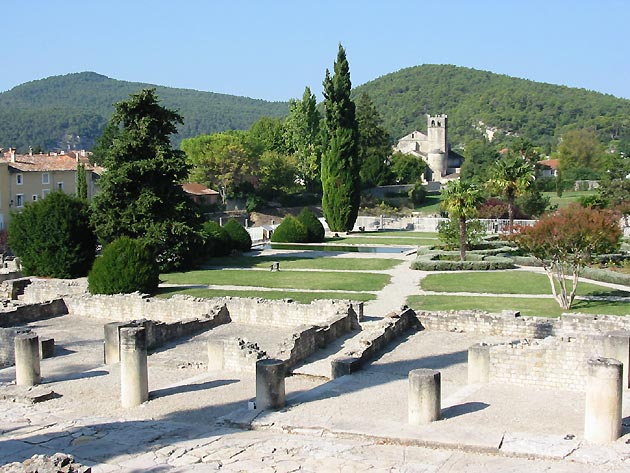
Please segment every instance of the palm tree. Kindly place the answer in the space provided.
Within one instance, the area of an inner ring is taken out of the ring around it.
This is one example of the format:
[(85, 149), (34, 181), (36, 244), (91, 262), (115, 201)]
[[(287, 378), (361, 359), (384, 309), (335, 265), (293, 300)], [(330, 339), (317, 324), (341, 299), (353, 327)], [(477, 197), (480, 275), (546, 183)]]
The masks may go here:
[(507, 200), (508, 207), (509, 229), (510, 235), (513, 231), (515, 201), (517, 197), (527, 192), (531, 187), (535, 178), (535, 169), (533, 164), (529, 161), (520, 156), (509, 155), (507, 157), (496, 162), (492, 167), (490, 171), (491, 177), (487, 184), (491, 190), (500, 194)]
[(467, 248), (466, 239), (467, 220), (477, 215), (477, 208), (483, 201), (482, 191), (473, 184), (459, 180), (449, 182), (442, 192), (442, 207), (448, 212), (450, 217), (458, 218), (459, 224), (460, 254), (461, 261), (465, 261)]

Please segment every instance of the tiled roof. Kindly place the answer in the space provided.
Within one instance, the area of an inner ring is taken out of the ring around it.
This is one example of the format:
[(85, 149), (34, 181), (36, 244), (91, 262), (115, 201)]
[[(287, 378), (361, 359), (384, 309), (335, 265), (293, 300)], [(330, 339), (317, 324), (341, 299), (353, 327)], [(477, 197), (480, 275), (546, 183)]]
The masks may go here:
[[(20, 171), (26, 172), (33, 171), (75, 171), (77, 167), (77, 162), (76, 158), (67, 154), (59, 155), (38, 154), (32, 155), (15, 155), (15, 162), (11, 161), (10, 153), (4, 153), (0, 160), (8, 163), (10, 168)], [(92, 169), (92, 165), (86, 164), (86, 169)], [(85, 161), (81, 158), (81, 162)]]
[(182, 185), (183, 190), (187, 193), (195, 195), (220, 195), (217, 191), (210, 189), (203, 185), (198, 183), (187, 183)]
[(547, 160), (542, 160), (537, 162), (542, 165), (550, 168), (556, 171), (559, 167), (559, 160), (557, 159), (549, 159)]

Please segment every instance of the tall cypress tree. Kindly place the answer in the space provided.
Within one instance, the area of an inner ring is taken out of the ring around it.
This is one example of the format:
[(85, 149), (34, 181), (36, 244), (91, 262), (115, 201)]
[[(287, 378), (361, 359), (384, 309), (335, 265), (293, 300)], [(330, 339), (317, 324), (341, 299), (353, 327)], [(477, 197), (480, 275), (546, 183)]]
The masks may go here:
[(340, 43), (337, 58), (334, 64), (334, 74), (332, 78), (327, 68), (324, 82), (325, 130), (327, 143), (322, 156), (321, 177), (323, 194), (322, 203), (323, 213), (331, 231), (351, 231), (357, 218), (360, 199), (360, 184), (358, 154), (358, 130), (355, 112), (355, 105), (350, 97), (351, 87), (349, 68), (344, 49)]

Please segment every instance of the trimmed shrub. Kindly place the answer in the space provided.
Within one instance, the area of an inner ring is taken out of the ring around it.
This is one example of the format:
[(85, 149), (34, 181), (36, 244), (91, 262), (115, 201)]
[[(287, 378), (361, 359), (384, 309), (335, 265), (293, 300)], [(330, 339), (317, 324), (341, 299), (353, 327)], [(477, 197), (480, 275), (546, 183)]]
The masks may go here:
[(241, 251), (247, 251), (251, 250), (252, 242), (250, 235), (244, 227), (234, 219), (230, 219), (223, 227), (228, 234), (231, 241), (231, 248)]
[(61, 192), (52, 192), (46, 198), (27, 204), (22, 213), (14, 213), (8, 229), (8, 245), (20, 259), (24, 274), (44, 277), (65, 278), (74, 278), (86, 276), (95, 258), (97, 241), (93, 229), (89, 223), (88, 206), (84, 201)]
[(487, 256), (467, 253), (467, 261), (459, 261), (459, 252), (436, 252), (419, 256), (413, 263), (412, 261), (410, 268), (414, 270), (435, 271), (444, 271), (473, 270), (478, 271), (511, 269), (515, 268), (512, 262), (509, 258), (494, 256)]
[(308, 234), (307, 228), (298, 220), (290, 215), (285, 217), (281, 224), (276, 229), (273, 233), (271, 238), (271, 242), (294, 243), (307, 242)]
[(232, 240), (229, 233), (225, 229), (216, 222), (212, 221), (205, 221), (202, 226), (202, 232), (205, 240), (204, 251), (207, 256), (225, 256), (229, 255), (233, 248), (232, 244)]
[(605, 282), (615, 284), (625, 285), (630, 287), (630, 274), (623, 273), (619, 272), (602, 269), (587, 267), (583, 269), (581, 276), (587, 278), (602, 282)]
[(138, 292), (150, 294), (155, 293), (159, 283), (159, 266), (145, 242), (127, 237), (120, 237), (104, 248), (101, 256), (95, 260), (93, 267), (88, 276), (88, 289), (93, 294), (114, 294)]
[(297, 217), (298, 221), (302, 223), (307, 229), (307, 238), (306, 242), (313, 243), (323, 242), (325, 235), (325, 230), (322, 224), (315, 214), (307, 208), (304, 208)]

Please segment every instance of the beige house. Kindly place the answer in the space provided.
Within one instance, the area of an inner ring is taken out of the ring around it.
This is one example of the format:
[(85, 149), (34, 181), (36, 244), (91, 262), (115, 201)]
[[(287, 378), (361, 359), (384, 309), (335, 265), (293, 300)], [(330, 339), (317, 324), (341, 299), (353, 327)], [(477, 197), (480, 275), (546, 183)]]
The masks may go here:
[(182, 188), (189, 198), (195, 202), (200, 205), (210, 205), (218, 203), (220, 195), (218, 192), (198, 183), (186, 183), (182, 184)]
[(15, 149), (11, 148), (0, 155), (0, 229), (5, 228), (9, 221), (11, 213), (23, 209), (27, 202), (33, 202), (45, 197), (49, 193), (53, 191), (62, 191), (69, 194), (77, 194), (77, 165), (82, 162), (86, 167), (86, 177), (89, 199), (97, 192), (97, 184), (100, 173), (98, 168), (89, 165), (86, 152), (72, 152), (65, 154), (58, 153), (42, 154), (17, 154)]

